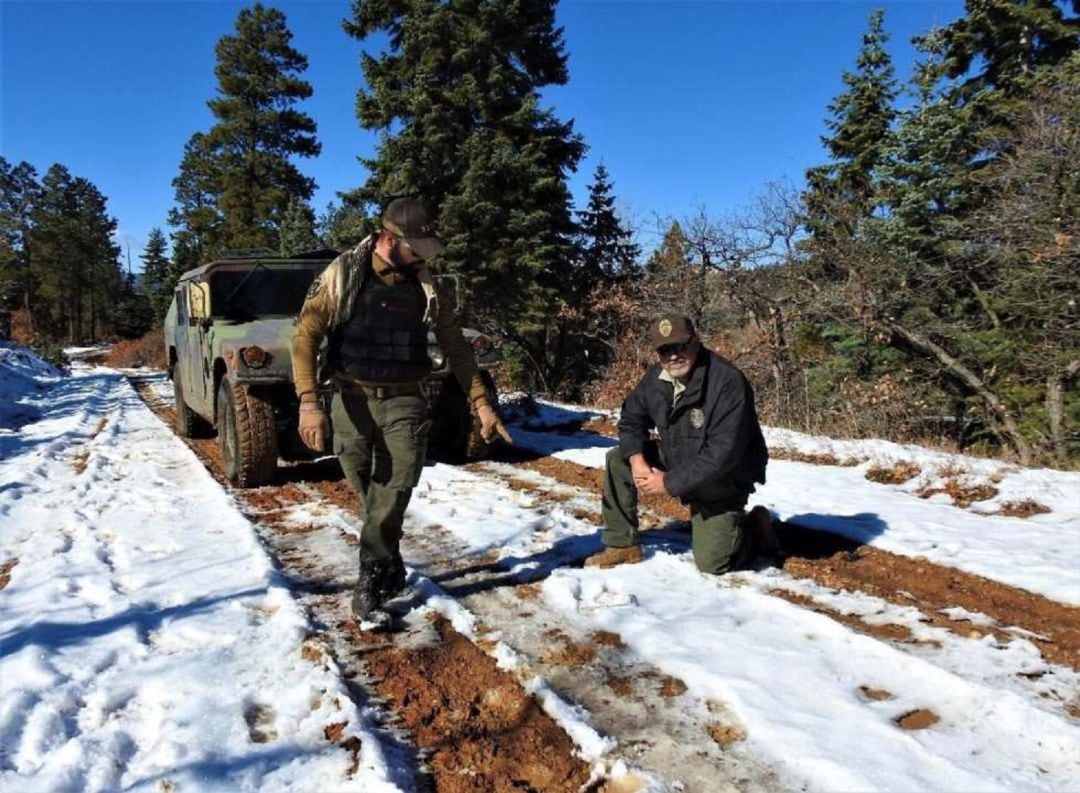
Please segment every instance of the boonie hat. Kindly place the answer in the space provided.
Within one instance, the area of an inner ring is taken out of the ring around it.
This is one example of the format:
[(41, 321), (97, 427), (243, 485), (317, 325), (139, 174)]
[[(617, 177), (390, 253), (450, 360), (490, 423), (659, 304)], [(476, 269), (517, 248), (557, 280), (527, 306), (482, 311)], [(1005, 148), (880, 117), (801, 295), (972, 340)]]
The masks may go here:
[(687, 317), (675, 314), (664, 314), (654, 320), (650, 326), (649, 333), (651, 346), (655, 349), (672, 344), (680, 344), (690, 341), (695, 335), (694, 328), (691, 320)]
[(383, 213), (381, 221), (383, 228), (401, 238), (417, 255), (426, 260), (443, 251), (446, 247), (435, 235), (433, 225), (423, 202), (414, 198), (397, 198), (389, 203)]

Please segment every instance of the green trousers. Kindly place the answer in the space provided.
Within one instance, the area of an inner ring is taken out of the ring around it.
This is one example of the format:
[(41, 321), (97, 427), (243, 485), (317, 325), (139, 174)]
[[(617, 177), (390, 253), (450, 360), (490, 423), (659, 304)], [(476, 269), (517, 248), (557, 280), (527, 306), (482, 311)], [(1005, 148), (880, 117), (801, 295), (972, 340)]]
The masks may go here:
[(425, 458), (430, 422), (427, 418), (427, 404), (418, 387), (416, 393), (378, 398), (362, 394), (338, 392), (334, 394), (331, 411), (335, 450), (347, 479), (359, 496), (364, 513), (359, 554), (361, 562), (400, 558), (399, 548), (405, 511), (413, 489), (419, 481)]
[[(703, 503), (690, 502), (693, 558), (699, 570), (713, 574), (722, 574), (745, 566), (757, 555), (753, 539), (743, 528), (744, 510), (749, 494), (731, 485), (728, 492), (721, 499)], [(606, 455), (606, 471), (602, 507), (604, 526), (601, 539), (606, 547), (627, 547), (638, 543), (637, 489), (633, 482), (630, 465), (623, 457), (619, 447), (614, 447)], [(655, 468), (660, 466), (654, 443), (646, 447), (646, 457)]]

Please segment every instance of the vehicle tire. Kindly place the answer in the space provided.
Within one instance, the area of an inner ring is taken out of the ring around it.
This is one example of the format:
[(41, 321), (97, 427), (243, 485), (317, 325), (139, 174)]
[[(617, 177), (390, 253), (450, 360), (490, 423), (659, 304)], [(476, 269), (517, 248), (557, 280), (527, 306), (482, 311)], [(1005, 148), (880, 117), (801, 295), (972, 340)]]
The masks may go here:
[(254, 487), (272, 482), (276, 471), (277, 457), (276, 427), (272, 402), (260, 394), (257, 390), (225, 380), (219, 386), (217, 399), (218, 407), (218, 443), (226, 478), (237, 487)]
[(196, 436), (198, 430), (197, 415), (189, 408), (184, 400), (182, 386), (180, 369), (177, 364), (173, 370), (173, 376), (175, 419), (175, 430), (181, 437), (192, 438)]

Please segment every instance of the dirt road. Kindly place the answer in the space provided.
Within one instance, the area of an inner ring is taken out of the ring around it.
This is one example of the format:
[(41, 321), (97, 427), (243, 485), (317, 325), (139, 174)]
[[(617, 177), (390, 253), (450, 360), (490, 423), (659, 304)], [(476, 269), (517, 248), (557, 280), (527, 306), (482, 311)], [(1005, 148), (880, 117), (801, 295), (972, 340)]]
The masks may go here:
[[(338, 665), (358, 703), (379, 713), (388, 747), (418, 772), (402, 786), (436, 791), (633, 791), (651, 778), (658, 787), (706, 792), (777, 787), (773, 768), (741, 747), (744, 732), (723, 702), (703, 697), (634, 654), (617, 634), (583, 630), (544, 603), (537, 584), (556, 568), (579, 565), (600, 544), (595, 535), (560, 548), (545, 548), (538, 530), (536, 563), (524, 572), (493, 554), (470, 554), (442, 524), (409, 514), (403, 547), (417, 601), (438, 592), (472, 616), (471, 636), (458, 632), (447, 618), (398, 604), (400, 615), (389, 633), (360, 632), (348, 617), (348, 593), (355, 575), (355, 549), (362, 518), (356, 514), (356, 501), (333, 461), (282, 468), (276, 485), (232, 494), (257, 526), (266, 545), (315, 628), (304, 651)], [(987, 635), (1003, 640), (1020, 635), (1031, 640), (1049, 663), (1080, 671), (1080, 611), (1001, 583), (794, 526), (779, 527), (789, 555), (783, 563), (785, 575), (770, 593), (880, 640), (946, 665), (939, 643), (914, 635), (910, 627), (837, 609), (830, 598), (837, 592), (860, 592), (920, 612), (919, 621), (975, 643)], [(554, 458), (519, 452), (468, 467), (462, 474), (481, 478), (517, 508), (536, 516), (538, 526), (556, 510), (598, 525), (600, 472)], [(585, 710), (589, 723), (611, 743), (599, 762), (586, 762), (550, 714), (552, 704), (526, 692), (539, 677), (552, 697)], [(684, 509), (670, 499), (647, 500), (653, 538), (669, 548), (688, 548)], [(1080, 719), (1073, 687), (1042, 674), (1010, 681), (1010, 685)], [(193, 440), (190, 444), (220, 480), (220, 462), (214, 440)], [(154, 411), (171, 424), (173, 411), (137, 376), (132, 381)], [(901, 729), (922, 729), (938, 718), (930, 711), (907, 714)], [(620, 761), (637, 770), (614, 781), (604, 775)], [(297, 504), (320, 519), (307, 524), (295, 520)], [(509, 651), (517, 661), (507, 670), (495, 662)], [(888, 697), (888, 692), (866, 690), (867, 698)], [(964, 614), (985, 615), (977, 624)]]

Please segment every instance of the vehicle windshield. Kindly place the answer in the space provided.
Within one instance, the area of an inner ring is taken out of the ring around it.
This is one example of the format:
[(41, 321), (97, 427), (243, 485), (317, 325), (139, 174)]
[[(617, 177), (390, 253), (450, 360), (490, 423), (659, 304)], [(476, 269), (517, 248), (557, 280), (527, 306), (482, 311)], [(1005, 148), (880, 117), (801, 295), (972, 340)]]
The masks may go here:
[(212, 274), (209, 279), (211, 296), (210, 303), (214, 316), (243, 320), (269, 316), (286, 316), (298, 314), (319, 268), (300, 267), (294, 268), (279, 268), (257, 265), (252, 269), (222, 270)]

